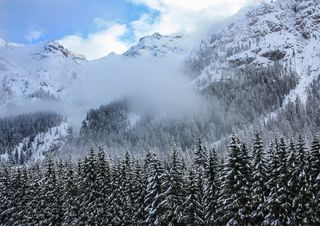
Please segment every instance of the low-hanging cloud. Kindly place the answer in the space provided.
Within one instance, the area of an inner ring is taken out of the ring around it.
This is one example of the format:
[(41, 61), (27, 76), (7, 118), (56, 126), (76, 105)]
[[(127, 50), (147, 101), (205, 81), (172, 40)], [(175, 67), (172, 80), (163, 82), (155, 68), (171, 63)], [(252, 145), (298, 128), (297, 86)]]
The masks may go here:
[(114, 58), (116, 59), (107, 59), (91, 62), (88, 66), (82, 73), (79, 80), (72, 90), (72, 98), (67, 101), (70, 103), (65, 103), (67, 114), (72, 116), (74, 121), (78, 123), (79, 119), (83, 119), (88, 109), (96, 108), (114, 101), (126, 98), (130, 100), (131, 107), (136, 113), (141, 114), (165, 115), (167, 117), (175, 117), (195, 112), (203, 106), (203, 102), (193, 89), (188, 86), (190, 80), (181, 71), (179, 60), (174, 58), (159, 60), (153, 60), (144, 58), (134, 59)]
[[(120, 37), (126, 33), (127, 31), (126, 25), (122, 24), (116, 24), (112, 24), (94, 33), (90, 33), (87, 37), (83, 37), (77, 34), (67, 36), (60, 40), (59, 41), (62, 45), (80, 54), (85, 55), (87, 59), (91, 60), (95, 59), (100, 58), (111, 52), (120, 53), (124, 52), (129, 46), (127, 43), (120, 40)], [(98, 22), (96, 17), (95, 21)]]

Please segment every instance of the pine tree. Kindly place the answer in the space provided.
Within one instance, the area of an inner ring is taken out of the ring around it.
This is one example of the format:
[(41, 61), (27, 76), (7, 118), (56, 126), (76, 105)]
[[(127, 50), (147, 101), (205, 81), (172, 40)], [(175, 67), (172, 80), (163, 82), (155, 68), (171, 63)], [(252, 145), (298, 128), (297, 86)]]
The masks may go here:
[(147, 217), (145, 222), (146, 224), (151, 226), (162, 225), (161, 219), (163, 215), (163, 209), (162, 209), (160, 204), (164, 201), (163, 188), (163, 179), (164, 171), (161, 162), (156, 158), (158, 157), (154, 154), (153, 153), (149, 163), (147, 175), (148, 177), (147, 181), (147, 185), (145, 201), (145, 206), (146, 206), (145, 210), (147, 213)]
[(310, 204), (312, 201), (312, 194), (310, 190), (310, 181), (308, 177), (307, 171), (309, 171), (306, 161), (306, 154), (305, 150), (306, 150), (305, 144), (301, 134), (299, 134), (298, 141), (296, 149), (297, 154), (296, 155), (296, 164), (294, 170), (291, 175), (291, 178), (288, 185), (292, 185), (291, 192), (292, 200), (293, 200), (292, 205), (293, 210), (292, 211), (293, 220), (293, 224), (298, 225), (313, 225), (311, 220), (313, 217), (309, 214), (310, 208)]
[(75, 177), (73, 169), (72, 164), (69, 160), (66, 166), (66, 177), (64, 178), (63, 185), (63, 196), (62, 200), (64, 201), (62, 207), (64, 213), (63, 217), (63, 221), (62, 225), (74, 225), (78, 224), (79, 213), (79, 209), (76, 202), (77, 197), (78, 193), (76, 185)]
[(308, 163), (309, 168), (307, 169), (309, 170), (310, 188), (309, 188), (312, 193), (313, 197), (311, 205), (311, 207), (314, 212), (309, 214), (313, 215), (312, 219), (312, 223), (316, 223), (320, 222), (320, 201), (319, 203), (320, 197), (320, 141), (318, 136), (317, 136), (313, 139), (312, 143), (309, 156)]
[(251, 176), (249, 168), (250, 168), (248, 153), (246, 146), (244, 144), (240, 149), (240, 144), (238, 139), (233, 135), (229, 146), (230, 151), (228, 159), (226, 165), (226, 171), (225, 176), (222, 187), (221, 196), (219, 199), (218, 222), (219, 224), (240, 225), (247, 225), (250, 219), (248, 209), (251, 207), (249, 193), (250, 195), (250, 176)]
[(40, 202), (42, 210), (41, 211), (40, 219), (40, 224), (50, 225), (54, 225), (58, 224), (60, 220), (59, 217), (59, 206), (57, 197), (58, 197), (57, 181), (55, 165), (51, 156), (50, 155), (47, 159), (47, 168), (45, 174), (43, 183), (41, 187), (42, 188), (41, 193)]
[(18, 207), (18, 211), (19, 210), (16, 214), (15, 213), (16, 217), (14, 217), (15, 220), (14, 224), (20, 224), (22, 225), (26, 223), (28, 219), (27, 212), (25, 206), (27, 206), (32, 198), (34, 198), (28, 195), (28, 173), (26, 168), (24, 167), (23, 166), (21, 173), (21, 178), (20, 183), (21, 183), (19, 188), (16, 193), (15, 198), (19, 202), (17, 203)]
[[(300, 173), (297, 169), (299, 163), (298, 162), (298, 158), (297, 149), (295, 144), (291, 138), (289, 145), (288, 152), (288, 159), (287, 163), (288, 167), (287, 168), (289, 177), (290, 176), (288, 184), (288, 190), (291, 202), (291, 206), (293, 205), (293, 201), (298, 192), (299, 189), (297, 185), (298, 183), (298, 178)], [(295, 214), (292, 208), (292, 212), (288, 213), (291, 215)]]
[(219, 160), (216, 152), (214, 148), (209, 152), (205, 173), (205, 179), (206, 183), (205, 187), (204, 198), (205, 212), (204, 216), (206, 225), (217, 225), (216, 221), (217, 217), (216, 215), (218, 203), (219, 189), (220, 185), (219, 174)]
[(132, 169), (133, 171), (132, 160), (130, 154), (126, 151), (124, 158), (124, 159), (121, 165), (121, 172), (120, 176), (121, 180), (121, 188), (123, 208), (124, 213), (122, 217), (124, 225), (130, 225), (134, 223), (132, 221), (134, 213), (133, 206), (134, 202), (133, 197), (133, 192)]
[(42, 195), (43, 187), (42, 189), (43, 183), (43, 174), (38, 163), (37, 165), (37, 163), (29, 169), (29, 177), (28, 188), (27, 193), (30, 198), (27, 206), (25, 207), (26, 211), (26, 217), (27, 215), (26, 222), (23, 224), (30, 225), (36, 225), (40, 223), (40, 219), (42, 215), (42, 211), (43, 203), (41, 203), (43, 197)]
[(15, 173), (14, 176), (13, 182), (10, 189), (14, 190), (13, 191), (13, 196), (11, 204), (10, 202), (10, 206), (9, 213), (10, 217), (8, 220), (8, 224), (11, 225), (17, 224), (18, 225), (23, 223), (24, 222), (25, 212), (25, 208), (24, 208), (28, 202), (28, 197), (26, 196), (27, 186), (27, 174), (25, 168), (22, 172), (20, 168), (18, 168)]
[(80, 221), (81, 223), (94, 225), (100, 223), (96, 213), (97, 207), (98, 190), (97, 177), (97, 162), (96, 155), (93, 149), (91, 149), (88, 158), (86, 158), (82, 166), (83, 167), (82, 172), (82, 183), (80, 189), (81, 193), (80, 200)]
[(283, 225), (287, 225), (292, 223), (292, 218), (289, 214), (291, 210), (290, 193), (289, 195), (288, 188), (289, 176), (287, 172), (287, 148), (285, 143), (284, 138), (280, 138), (280, 144), (276, 139), (275, 146), (275, 154), (272, 161), (272, 173), (268, 182), (267, 181), (267, 185), (270, 189), (270, 193), (268, 198), (266, 201), (266, 206), (268, 213), (262, 225), (273, 225), (277, 226)]
[(251, 212), (253, 208), (252, 205), (251, 188), (252, 190), (252, 180), (251, 163), (249, 155), (247, 146), (244, 144), (241, 145), (240, 160), (240, 171), (242, 178), (240, 178), (241, 188), (239, 192), (239, 198), (237, 203), (239, 207), (240, 207), (236, 216), (235, 217), (234, 221), (237, 226), (237, 224), (248, 225), (251, 221)]
[(108, 211), (110, 207), (110, 202), (109, 197), (111, 193), (111, 181), (110, 164), (105, 151), (103, 147), (99, 148), (97, 163), (97, 169), (96, 167), (97, 173), (96, 181), (97, 185), (97, 211), (96, 209), (97, 215), (97, 219), (99, 219), (100, 223), (104, 224), (108, 224), (112, 218), (110, 212)]
[(9, 166), (5, 166), (1, 169), (0, 174), (0, 223), (4, 224), (8, 223), (10, 217), (10, 213), (9, 211), (11, 204), (13, 201), (12, 178), (12, 174), (11, 169)]
[(196, 179), (195, 176), (195, 172), (193, 168), (192, 167), (189, 171), (188, 184), (187, 191), (187, 195), (182, 205), (182, 214), (180, 217), (179, 222), (185, 225), (192, 226), (198, 226), (205, 225), (205, 222), (203, 218), (204, 213), (202, 211), (203, 207), (199, 201), (202, 197), (199, 197), (199, 192)]
[(196, 148), (194, 162), (195, 166), (198, 166), (200, 170), (201, 168), (203, 171), (206, 165), (207, 157), (206, 149), (203, 145), (201, 137), (200, 136), (197, 140), (196, 144)]
[(256, 133), (254, 140), (253, 147), (253, 151), (252, 174), (252, 188), (251, 186), (252, 194), (252, 219), (251, 221), (253, 225), (260, 225), (265, 217), (265, 210), (263, 205), (265, 201), (265, 197), (267, 196), (267, 190), (266, 186), (267, 178), (267, 172), (265, 156), (263, 142), (259, 133)]
[(59, 160), (56, 164), (57, 168), (56, 177), (56, 190), (57, 198), (56, 196), (57, 202), (57, 220), (58, 220), (57, 224), (60, 225), (62, 224), (63, 214), (64, 216), (63, 207), (63, 198), (62, 200), (63, 194), (63, 183), (65, 180), (65, 166), (62, 161), (63, 160)]
[(111, 193), (109, 199), (110, 207), (109, 208), (111, 218), (110, 220), (110, 224), (113, 225), (123, 225), (124, 206), (123, 203), (124, 198), (123, 195), (123, 190), (121, 186), (122, 185), (122, 181), (121, 172), (122, 166), (120, 161), (118, 161), (113, 165), (112, 170)]
[(182, 211), (180, 207), (184, 199), (185, 192), (184, 189), (184, 184), (183, 165), (177, 150), (176, 147), (174, 147), (170, 160), (168, 172), (167, 170), (165, 180), (163, 186), (165, 190), (164, 194), (164, 201), (160, 205), (165, 211), (162, 217), (161, 222), (167, 225), (177, 225), (179, 217)]
[(132, 192), (133, 200), (133, 208), (135, 211), (133, 217), (133, 222), (138, 225), (144, 225), (144, 222), (146, 213), (144, 204), (146, 192), (146, 186), (144, 174), (142, 166), (140, 162), (136, 161), (132, 177), (133, 182), (133, 194)]

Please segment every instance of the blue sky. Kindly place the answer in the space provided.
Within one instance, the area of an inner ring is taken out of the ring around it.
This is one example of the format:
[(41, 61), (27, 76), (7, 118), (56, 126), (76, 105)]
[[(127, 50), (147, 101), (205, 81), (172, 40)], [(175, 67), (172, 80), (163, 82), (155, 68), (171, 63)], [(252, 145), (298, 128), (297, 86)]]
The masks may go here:
[(45, 40), (52, 39), (58, 40), (65, 46), (76, 52), (84, 55), (89, 59), (95, 59), (104, 56), (113, 51), (117, 53), (121, 53), (138, 40), (141, 36), (150, 34), (154, 32), (159, 32), (163, 34), (170, 34), (179, 32), (190, 33), (196, 33), (218, 20), (236, 13), (240, 8), (254, 2), (256, 0), (0, 0), (0, 37), (8, 41), (27, 44), (37, 43)]
[[(35, 42), (52, 38), (56, 39), (60, 39), (69, 34), (76, 33), (84, 35), (97, 31), (100, 27), (93, 23), (97, 17), (106, 21), (111, 21), (126, 24), (139, 18), (141, 14), (148, 13), (157, 15), (155, 11), (142, 4), (134, 4), (128, 1), (118, 0), (0, 0), (0, 35), (5, 39), (15, 42), (24, 43)], [(35, 30), (42, 33), (37, 37), (30, 37)]]

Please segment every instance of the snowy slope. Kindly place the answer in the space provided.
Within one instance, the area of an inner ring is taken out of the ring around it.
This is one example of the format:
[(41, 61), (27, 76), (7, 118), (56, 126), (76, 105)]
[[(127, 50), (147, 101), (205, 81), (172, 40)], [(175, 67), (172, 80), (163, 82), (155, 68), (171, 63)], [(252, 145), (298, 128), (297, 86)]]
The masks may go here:
[(26, 98), (36, 99), (39, 98), (47, 98), (60, 99), (67, 93), (63, 90), (70, 85), (77, 77), (80, 65), (85, 64), (86, 62), (85, 58), (74, 54), (60, 45), (59, 43), (50, 40), (49, 42), (33, 45), (26, 46), (7, 44), (0, 45), (0, 106), (5, 104), (12, 103), (16, 101), (22, 101)]
[(267, 67), (276, 63), (292, 69), (297, 72), (300, 78), (300, 82), (296, 89), (291, 92), (287, 99), (293, 98), (298, 94), (304, 101), (306, 89), (312, 80), (320, 74), (320, 63), (319, 59), (320, 49), (320, 0), (287, 0), (285, 1), (276, 1), (272, 3), (265, 3), (243, 15), (238, 16), (226, 26), (213, 31), (210, 36), (203, 40), (199, 46), (193, 50), (186, 61), (197, 78), (192, 82), (198, 87), (205, 87), (213, 82), (223, 78), (235, 76), (234, 69), (250, 66), (257, 67)]
[[(28, 161), (34, 161), (43, 160), (48, 153), (55, 152), (59, 150), (63, 146), (66, 141), (68, 134), (68, 129), (69, 127), (67, 123), (62, 123), (58, 126), (56, 126), (49, 129), (46, 132), (38, 134), (37, 136), (32, 139), (29, 137), (24, 138), (20, 144), (15, 147), (14, 152), (13, 150), (14, 155), (17, 155), (20, 163), (26, 163), (25, 156), (31, 154), (30, 159), (28, 156)], [(0, 155), (0, 161), (4, 162), (9, 160), (9, 156), (8, 153), (3, 153), (5, 154)]]

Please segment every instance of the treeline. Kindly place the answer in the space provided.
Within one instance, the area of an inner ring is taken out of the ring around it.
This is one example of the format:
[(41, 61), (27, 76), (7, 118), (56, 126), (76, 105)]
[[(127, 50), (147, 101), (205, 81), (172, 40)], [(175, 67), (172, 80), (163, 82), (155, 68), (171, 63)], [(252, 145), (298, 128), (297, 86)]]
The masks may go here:
[(182, 153), (173, 147), (171, 154), (165, 158), (159, 159), (155, 153), (149, 152), (142, 160), (127, 153), (121, 158), (110, 160), (104, 149), (100, 148), (97, 153), (92, 149), (86, 157), (75, 165), (69, 161), (55, 161), (49, 156), (44, 167), (37, 165), (15, 168), (7, 166), (1, 169), (0, 184), (0, 223), (6, 225), (198, 225), (269, 225), (320, 225), (320, 141), (318, 137), (314, 137), (311, 147), (307, 149), (301, 134), (296, 141), (291, 140), (287, 143), (283, 138), (276, 138), (271, 145), (265, 147), (258, 133), (254, 139), (252, 151), (235, 136), (232, 136), (225, 159), (220, 158), (214, 149), (208, 150), (199, 139), (196, 144), (195, 152), (191, 160), (182, 157)]
[[(50, 128), (59, 125), (63, 121), (63, 117), (57, 113), (51, 112), (37, 112), (33, 113), (23, 114), (20, 115), (2, 118), (0, 118), (0, 155), (5, 153), (10, 157), (9, 161), (13, 163), (18, 163), (17, 155), (22, 155), (24, 160), (28, 160), (32, 153), (30, 153), (30, 146), (37, 134), (45, 132)], [(21, 143), (23, 139), (29, 137), (28, 143), (23, 149), (23, 153), (14, 153), (16, 146)]]

